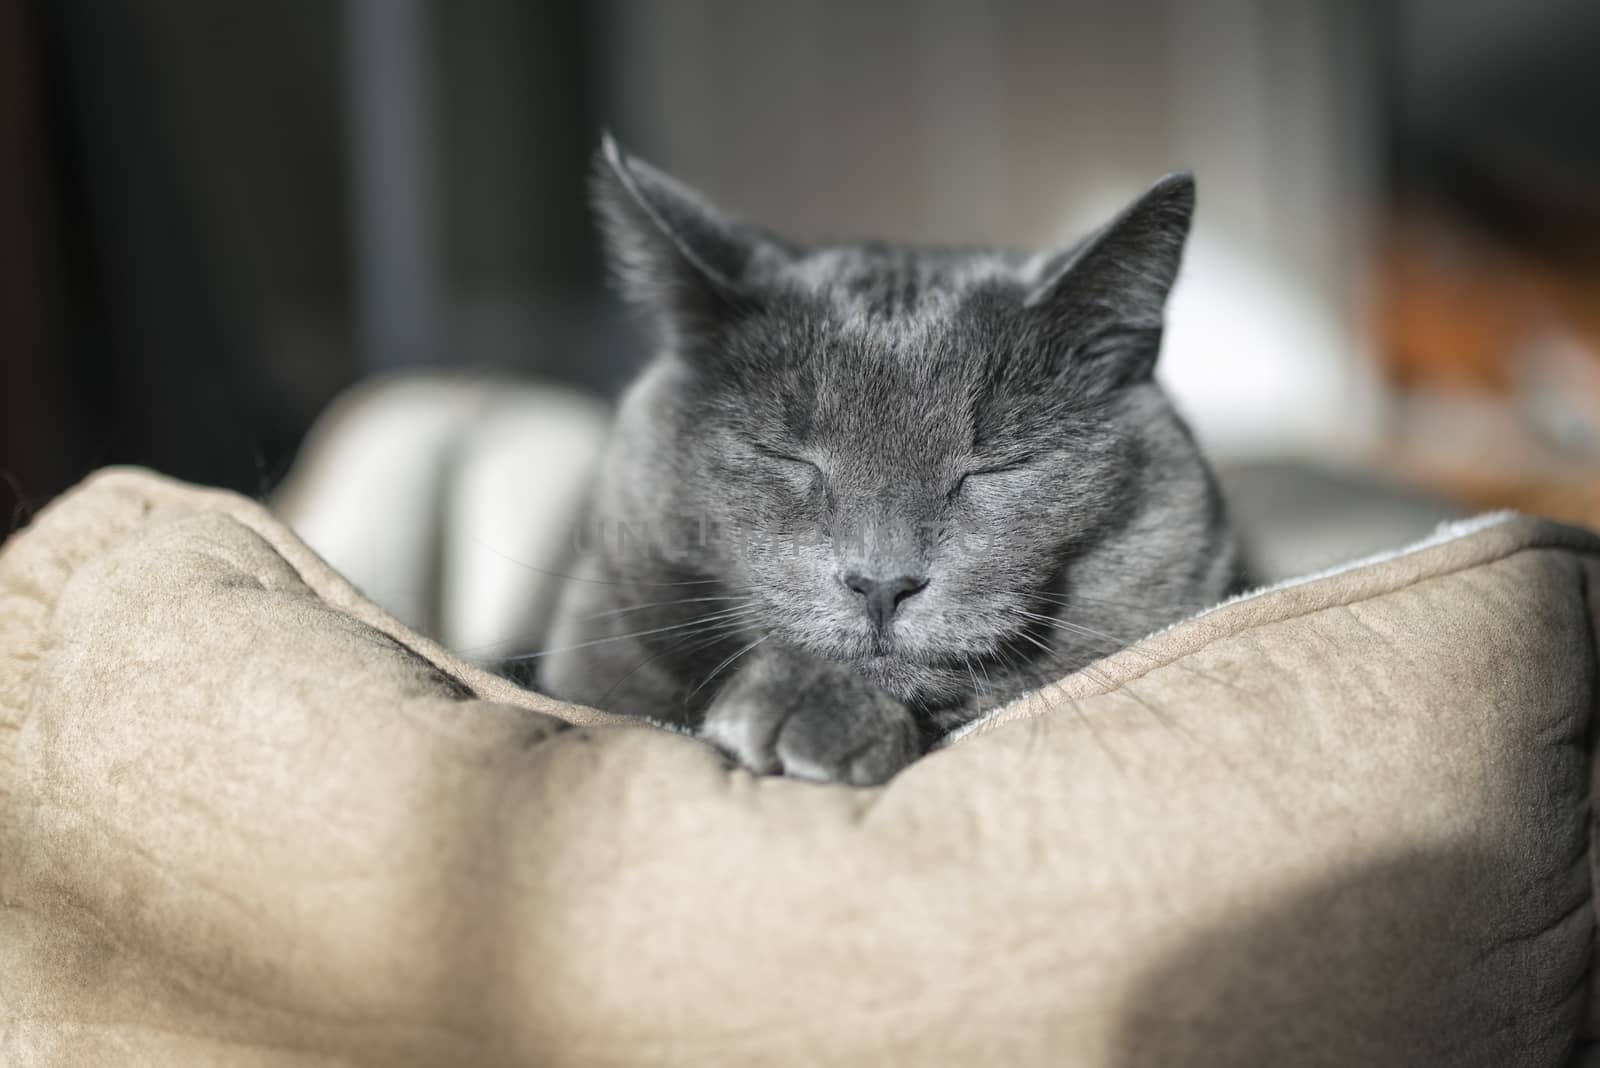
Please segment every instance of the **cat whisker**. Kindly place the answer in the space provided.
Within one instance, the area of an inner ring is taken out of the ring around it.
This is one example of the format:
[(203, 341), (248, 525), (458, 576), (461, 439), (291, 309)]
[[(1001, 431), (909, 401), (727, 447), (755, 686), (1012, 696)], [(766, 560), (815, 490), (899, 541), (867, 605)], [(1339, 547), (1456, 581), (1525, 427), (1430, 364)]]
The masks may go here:
[(1149, 601), (1096, 597), (1091, 595), (1077, 594), (1067, 597), (1041, 593), (1032, 593), (1027, 596), (1035, 600), (1063, 608), (1079, 608), (1090, 606), (1121, 611), (1144, 612), (1154, 608), (1159, 608), (1163, 616), (1179, 619), (1187, 618), (1207, 608), (1215, 606), (1213, 602), (1199, 603), (1175, 602), (1164, 600), (1155, 605)]
[(1047, 700), (1049, 691), (1056, 690), (1060, 699), (1065, 701), (1096, 745), (1119, 772), (1126, 770), (1122, 758), (1104, 736), (1092, 717), (1082, 707), (1078, 699), (1067, 694), (1061, 677), (1048, 674), (1039, 668), (1030, 666), (1019, 671), (1030, 683), (1029, 697)]
[(1013, 614), (1023, 618), (1065, 628), (1121, 645), (1131, 645), (1133, 640), (1121, 638), (1113, 634), (1080, 624), (1060, 616), (1053, 616), (1020, 609), (1010, 609)]
[(539, 658), (597, 645), (683, 630), (687, 628), (703, 628), (710, 624), (725, 619), (752, 616), (758, 613), (758, 607), (747, 607), (716, 613), (710, 616), (671, 625), (598, 638), (555, 649), (550, 649), (510, 658), (509, 661), (520, 661)]
[(1240, 689), (1236, 682), (1215, 675), (1178, 660), (1165, 660), (1138, 647), (1138, 640), (1123, 639), (1109, 633), (1064, 618), (1047, 616), (1018, 609), (1013, 609), (1017, 614), (1034, 620), (1059, 626), (1080, 636), (1096, 639), (1111, 646), (1103, 655), (1107, 656), (1125, 652), (1144, 659), (1154, 668), (1168, 665), (1226, 687)]
[(604, 611), (581, 617), (581, 621), (587, 621), (654, 608), (668, 607), (693, 603), (735, 601), (744, 604), (754, 603), (753, 598), (729, 595), (719, 596), (694, 597), (638, 604)]
[(980, 658), (978, 661), (978, 669), (983, 676), (986, 688), (992, 693), (994, 692), (994, 686), (987, 669), (987, 665)]
[[(1256, 792), (1267, 805), (1272, 817), (1287, 825), (1292, 822), (1290, 816), (1270, 793), (1262, 789), (1257, 781), (1222, 749), (1184, 725), (1180, 720), (1139, 694), (1134, 685), (1135, 680), (1116, 681), (1094, 664), (1077, 669), (1076, 674), (1082, 674), (1102, 687), (1103, 695), (1123, 696), (1143, 708), (1160, 727), (1207, 751), (1230, 774)], [(1097, 745), (1120, 771), (1125, 771), (1125, 765), (1094, 723), (1094, 718), (1082, 706), (1080, 699), (1068, 696), (1065, 690), (1066, 677), (1050, 677), (1033, 665), (1018, 670), (1032, 685), (1032, 696), (1043, 697), (1054, 690), (1071, 708)]]
[[(1081, 674), (1100, 685), (1105, 692), (1119, 694), (1141, 706), (1163, 727), (1208, 749), (1212, 748), (1138, 693), (1132, 678), (1118, 683), (1094, 662), (1058, 676), (1049, 676), (1041, 665), (1027, 665), (1017, 672), (1035, 680), (1036, 692), (1061, 688), (1069, 674)], [(1176, 660), (1166, 661), (1117, 639), (1112, 635), (1065, 620), (1040, 616), (1036, 613), (1019, 612), (1036, 620), (1057, 624), (1114, 645), (1107, 656), (1126, 651), (1143, 657), (1150, 662), (1152, 668), (1170, 666), (1221, 685), (1237, 688), (1235, 684)], [(1040, 645), (1024, 628), (1018, 632), (1023, 637)], [(1229, 768), (1237, 774), (1237, 768)]]
[(970, 677), (973, 689), (973, 694), (975, 699), (982, 695), (982, 691), (971, 658), (963, 654), (962, 661), (964, 666)]
[(667, 655), (692, 654), (708, 648), (739, 633), (745, 626), (745, 620), (736, 620), (716, 625), (706, 631), (691, 635), (679, 642), (642, 659), (614, 682), (601, 699), (601, 703), (609, 699), (621, 685), (647, 665)]
[[(470, 658), (487, 650), (492, 650), (505, 645), (518, 643), (524, 640), (518, 637), (509, 637), (480, 645), (457, 648), (457, 652)], [(685, 626), (718, 619), (724, 615), (731, 615), (734, 610), (754, 612), (756, 608), (752, 602), (745, 605), (736, 605), (728, 611), (722, 611), (680, 623)], [(552, 654), (570, 649), (581, 648), (590, 643), (581, 643), (576, 645), (542, 651), (505, 658), (499, 662), (508, 663)], [(642, 630), (629, 634), (616, 636), (615, 640), (652, 633)], [(604, 617), (607, 613), (600, 613), (590, 617), (582, 617), (583, 621)]]
[(1069, 596), (1041, 591), (1029, 591), (1027, 595), (1034, 599), (1060, 604), (1089, 603), (1103, 604), (1121, 608), (1142, 608), (1148, 605), (1148, 601), (1103, 597), (1076, 591)]
[(1017, 631), (1017, 634), (1047, 654), (1052, 654), (1057, 651), (1024, 629)]
[(685, 696), (685, 702), (712, 681), (715, 677), (741, 657), (772, 637), (771, 631), (744, 646), (726, 658), (715, 667), (708, 676)]
[(1090, 678), (1100, 683), (1108, 694), (1125, 696), (1141, 706), (1163, 727), (1209, 753), (1228, 772), (1258, 795), (1266, 805), (1271, 815), (1285, 825), (1290, 825), (1293, 820), (1270, 791), (1263, 790), (1258, 782), (1229, 756), (1225, 749), (1214, 744), (1184, 725), (1177, 719), (1139, 695), (1132, 684), (1137, 680), (1128, 680), (1118, 684), (1092, 667), (1080, 669)]

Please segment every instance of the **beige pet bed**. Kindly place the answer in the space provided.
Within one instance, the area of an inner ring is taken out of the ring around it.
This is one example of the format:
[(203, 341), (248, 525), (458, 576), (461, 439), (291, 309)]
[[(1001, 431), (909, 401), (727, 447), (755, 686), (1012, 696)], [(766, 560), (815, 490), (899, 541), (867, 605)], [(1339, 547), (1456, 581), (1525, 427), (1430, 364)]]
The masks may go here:
[(0, 1064), (217, 1065), (1031, 1064), (1085, 1066), (1563, 1066), (1600, 1022), (1589, 991), (1594, 922), (1590, 810), (1600, 538), (1529, 519), (1490, 520), (1414, 551), (1233, 603), (1156, 636), (1000, 714), (876, 790), (750, 779), (693, 740), (544, 700), (475, 670), (378, 611), (252, 501), (115, 470), (66, 495), (0, 552)]

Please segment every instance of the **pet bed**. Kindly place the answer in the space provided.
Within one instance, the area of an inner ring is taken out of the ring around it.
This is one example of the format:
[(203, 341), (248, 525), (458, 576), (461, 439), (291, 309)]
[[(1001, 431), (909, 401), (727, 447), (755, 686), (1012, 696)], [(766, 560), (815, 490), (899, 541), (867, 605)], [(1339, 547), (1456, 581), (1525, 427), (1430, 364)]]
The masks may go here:
[(10, 1064), (445, 1065), (1069, 1064), (1074, 1066), (1567, 1065), (1600, 1022), (1589, 981), (1595, 933), (1590, 809), (1600, 538), (1528, 518), (1498, 517), (1456, 528), (1415, 549), (1214, 608), (1000, 712), (876, 789), (750, 778), (691, 738), (544, 699), (477, 670), (376, 608), (254, 501), (115, 469), (63, 496), (0, 549), (0, 1062)]

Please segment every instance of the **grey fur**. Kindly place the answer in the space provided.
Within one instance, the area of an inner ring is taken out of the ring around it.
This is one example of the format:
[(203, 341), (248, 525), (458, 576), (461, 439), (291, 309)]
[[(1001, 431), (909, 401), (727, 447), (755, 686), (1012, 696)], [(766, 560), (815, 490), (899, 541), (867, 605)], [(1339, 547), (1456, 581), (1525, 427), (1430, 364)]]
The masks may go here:
[[(591, 510), (581, 575), (566, 588), (539, 680), (547, 691), (575, 701), (692, 726), (752, 770), (867, 784), (888, 778), (938, 735), (1224, 597), (1240, 584), (1238, 556), (1214, 479), (1188, 431), (1152, 378), (1167, 293), (1176, 275), (1193, 208), (1193, 180), (1183, 173), (1163, 179), (1098, 232), (1056, 256), (871, 244), (806, 248), (725, 216), (675, 181), (622, 153), (608, 138), (596, 171), (596, 199), (623, 290), (659, 327), (660, 352), (625, 397)], [(894, 613), (877, 628), (858, 589), (897, 581)]]

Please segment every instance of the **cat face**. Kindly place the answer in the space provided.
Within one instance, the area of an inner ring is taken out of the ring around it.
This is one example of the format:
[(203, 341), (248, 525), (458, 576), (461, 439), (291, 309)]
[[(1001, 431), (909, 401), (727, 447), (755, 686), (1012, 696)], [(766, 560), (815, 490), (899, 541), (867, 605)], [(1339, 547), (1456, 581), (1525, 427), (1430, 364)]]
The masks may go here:
[(613, 258), (629, 295), (645, 306), (662, 333), (663, 355), (624, 409), (624, 439), (639, 443), (633, 508), (698, 527), (701, 538), (653, 546), (679, 570), (717, 580), (757, 605), (744, 628), (850, 665), (913, 707), (936, 708), (971, 695), (978, 672), (1011, 671), (1039, 658), (1038, 620), (1050, 618), (1076, 558), (1127, 521), (1154, 425), (1168, 426), (1165, 403), (1151, 381), (1166, 294), (1175, 275), (1194, 197), (1188, 177), (1168, 178), (1092, 238), (1054, 257), (859, 246), (807, 249), (724, 216), (680, 186), (608, 145), (597, 185)]

